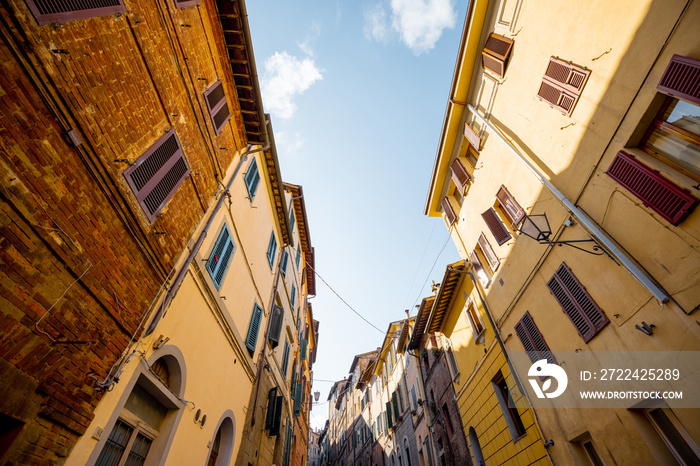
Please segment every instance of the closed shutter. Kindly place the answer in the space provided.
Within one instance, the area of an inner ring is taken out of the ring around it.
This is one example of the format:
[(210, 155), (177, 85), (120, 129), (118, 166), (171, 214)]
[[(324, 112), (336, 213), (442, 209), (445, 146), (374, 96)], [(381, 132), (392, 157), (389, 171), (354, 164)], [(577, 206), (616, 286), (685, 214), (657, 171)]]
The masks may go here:
[(447, 197), (444, 197), (441, 202), (442, 209), (445, 214), (449, 224), (452, 225), (456, 220), (456, 215)]
[(255, 304), (249, 327), (245, 342), (246, 346), (251, 353), (255, 352), (256, 343), (259, 331), (261, 321), (262, 317), (262, 308), (256, 304)]
[(121, 0), (70, 0), (66, 1), (50, 0), (26, 0), (27, 5), (40, 26), (48, 24), (59, 23), (126, 12), (126, 8)]
[(655, 171), (640, 162), (633, 156), (624, 151), (619, 151), (606, 173), (642, 201), (645, 206), (650, 208), (674, 225), (678, 225), (695, 207), (698, 202), (691, 194), (662, 177)]
[(562, 263), (554, 275), (547, 284), (550, 291), (574, 325), (577, 331), (586, 343), (592, 339), (609, 321), (604, 313), (595, 302), (565, 263)]
[(234, 250), (234, 245), (226, 225), (224, 224), (223, 228), (207, 261), (206, 267), (217, 289), (220, 289), (223, 278), (230, 262), (231, 256)]
[(509, 192), (506, 187), (502, 185), (499, 190), (496, 196), (505, 214), (506, 214), (514, 228), (516, 228), (519, 222), (523, 219), (525, 212)]
[(252, 201), (256, 193), (257, 189), (260, 179), (260, 177), (256, 161), (257, 160), (253, 159), (246, 173), (244, 178), (249, 196), (249, 199)]
[(538, 360), (545, 359), (550, 363), (556, 364), (556, 360), (552, 354), (541, 333), (535, 324), (528, 310), (515, 326), (515, 330), (525, 349), (532, 363)]
[(285, 341), (285, 345), (283, 355), (283, 359), (282, 366), (281, 370), (284, 377), (285, 376), (286, 378), (286, 374), (288, 367), (289, 358), (290, 350), (290, 346), (288, 342), (289, 341)]
[(477, 151), (481, 150), (480, 144), (481, 146), (481, 140), (479, 136), (475, 131), (475, 130), (465, 123), (464, 132), (465, 137), (473, 148)]
[(700, 60), (698, 60), (674, 54), (657, 87), (658, 90), (677, 98), (686, 100), (694, 103), (700, 106)]
[(154, 144), (131, 166), (122, 173), (131, 188), (148, 219), (152, 222), (191, 172), (183, 154), (182, 149), (174, 129), (171, 129)]
[(302, 394), (304, 390), (304, 388), (301, 383), (298, 383), (294, 394), (294, 404), (293, 408), (295, 417), (299, 416), (301, 411), (301, 404)]
[(587, 81), (590, 71), (573, 65), (557, 58), (551, 57), (549, 61), (539, 90), (537, 96), (540, 100), (544, 100), (567, 116), (571, 114)]
[(283, 254), (281, 262), (281, 269), (282, 275), (286, 276), (286, 271), (288, 263), (288, 253), (285, 249), (285, 251), (283, 251)]
[(397, 421), (401, 414), (399, 408), (398, 399), (396, 391), (395, 390), (392, 394), (392, 401), (394, 412), (394, 416)]
[(307, 354), (308, 340), (304, 339), (302, 339), (300, 345), (300, 351), (301, 355), (300, 359), (302, 360), (306, 360)]
[(455, 159), (450, 166), (451, 174), (452, 179), (462, 195), (464, 195), (468, 181), (470, 180), (470, 176), (462, 163), (459, 159)]
[(496, 271), (500, 264), (500, 261), (494, 252), (487, 240), (483, 232), (478, 239), (478, 243), (481, 249), (489, 264), (490, 269), (494, 272)]
[(220, 79), (208, 89), (204, 94), (204, 96), (216, 134), (219, 134), (222, 130), (224, 125), (230, 118), (230, 113), (222, 81)]
[(267, 411), (266, 415), (265, 426), (265, 430), (270, 430), (274, 423), (275, 413), (275, 409), (277, 398), (277, 387), (274, 387), (269, 390), (268, 395)]
[(387, 425), (387, 429), (391, 428), (393, 425), (392, 409), (392, 405), (391, 402), (386, 402), (386, 407)]
[(506, 67), (508, 62), (513, 44), (513, 40), (505, 37), (494, 34), (491, 34), (482, 52), (482, 63), (485, 69), (489, 70), (501, 78), (504, 76)]
[(511, 237), (510, 233), (498, 216), (495, 209), (491, 208), (482, 214), (483, 219), (499, 245), (501, 245), (508, 241)]
[(283, 308), (277, 305), (276, 304), (273, 308), (271, 327), (270, 328), (269, 340), (272, 348), (275, 348), (279, 343), (279, 337), (280, 337), (283, 319)]

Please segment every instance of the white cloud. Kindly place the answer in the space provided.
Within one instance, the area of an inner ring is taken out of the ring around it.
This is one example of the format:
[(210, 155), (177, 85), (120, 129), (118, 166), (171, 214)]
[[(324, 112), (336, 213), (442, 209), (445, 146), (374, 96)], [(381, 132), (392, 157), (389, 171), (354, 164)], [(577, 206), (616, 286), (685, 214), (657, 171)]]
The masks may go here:
[(322, 79), (322, 69), (318, 68), (313, 59), (309, 57), (302, 59), (292, 56), (285, 52), (277, 52), (264, 62), (264, 72), (261, 79), (261, 90), (267, 110), (279, 118), (291, 118), (296, 110), (295, 97), (302, 94), (315, 82)]
[(456, 13), (452, 4), (453, 0), (391, 0), (392, 18), (392, 24), (394, 29), (399, 32), (402, 40), (415, 54), (419, 55), (432, 49), (440, 37), (444, 29), (454, 27), (456, 20)]
[(288, 131), (280, 131), (275, 134), (276, 145), (278, 146), (279, 152), (287, 156), (296, 157), (301, 154), (301, 150), (305, 143), (305, 140), (302, 135), (298, 132), (289, 133)]
[(369, 40), (374, 40), (381, 43), (387, 43), (389, 31), (387, 23), (387, 15), (382, 5), (381, 4), (377, 4), (369, 8), (365, 9), (364, 16), (364, 36)]

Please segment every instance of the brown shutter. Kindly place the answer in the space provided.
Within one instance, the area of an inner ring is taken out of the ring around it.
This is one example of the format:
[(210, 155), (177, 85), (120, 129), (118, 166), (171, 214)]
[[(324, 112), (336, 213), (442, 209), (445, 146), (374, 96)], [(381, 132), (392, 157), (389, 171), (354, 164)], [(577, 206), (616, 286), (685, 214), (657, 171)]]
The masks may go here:
[(189, 174), (190, 170), (185, 159), (175, 131), (171, 129), (154, 144), (131, 166), (125, 170), (123, 174), (148, 218), (152, 222)]
[(126, 8), (121, 0), (69, 0), (65, 1), (51, 0), (26, 0), (27, 5), (40, 26), (48, 24), (59, 23), (126, 12)]
[(483, 253), (487, 260), (492, 271), (495, 272), (500, 265), (500, 261), (494, 252), (487, 240), (483, 232), (478, 239), (478, 243)]
[(442, 209), (446, 216), (449, 224), (451, 225), (455, 222), (457, 217), (447, 197), (444, 197), (441, 202)]
[(493, 34), (491, 34), (482, 52), (482, 61), (484, 68), (488, 69), (500, 77), (504, 76), (505, 70), (513, 44), (511, 39)]
[(550, 291), (574, 325), (577, 331), (587, 344), (609, 321), (604, 313), (595, 302), (583, 286), (576, 278), (569, 267), (563, 262), (547, 284)]
[(573, 65), (564, 61), (551, 57), (549, 61), (539, 90), (537, 95), (539, 99), (547, 102), (568, 116), (572, 113), (577, 102), (581, 92), (587, 81), (590, 71)]
[(655, 171), (640, 162), (633, 156), (624, 151), (619, 151), (606, 173), (642, 201), (644, 205), (650, 208), (674, 225), (678, 225), (697, 205), (698, 200), (689, 193), (662, 177)]
[(694, 103), (700, 106), (700, 60), (698, 60), (674, 54), (657, 87), (658, 90), (674, 97), (686, 100)]
[(501, 245), (508, 241), (511, 237), (510, 233), (498, 216), (496, 212), (493, 208), (491, 208), (482, 214), (482, 217), (486, 223), (489, 229), (492, 233), (498, 244)]
[(480, 150), (481, 140), (479, 136), (475, 131), (475, 130), (465, 123), (464, 130), (464, 136), (475, 150), (478, 151)]
[(204, 95), (216, 133), (219, 134), (222, 130), (224, 125), (230, 118), (230, 113), (227, 102), (222, 81), (220, 79), (205, 92)]
[(470, 179), (470, 176), (461, 162), (458, 158), (453, 161), (450, 167), (452, 175), (451, 175), (453, 180), (458, 188), (461, 194), (464, 195), (465, 190), (467, 183)]
[(538, 360), (545, 359), (550, 363), (556, 364), (556, 360), (552, 354), (541, 333), (535, 324), (528, 310), (515, 326), (515, 330), (525, 349), (532, 363)]
[(499, 190), (496, 196), (505, 213), (515, 228), (525, 215), (524, 211), (521, 207), (509, 192), (506, 187), (502, 185)]

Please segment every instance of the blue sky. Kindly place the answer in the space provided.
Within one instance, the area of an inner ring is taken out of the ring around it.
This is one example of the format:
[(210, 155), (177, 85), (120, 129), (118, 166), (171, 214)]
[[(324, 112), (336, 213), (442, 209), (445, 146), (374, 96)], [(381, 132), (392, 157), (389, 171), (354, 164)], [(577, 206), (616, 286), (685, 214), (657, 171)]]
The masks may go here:
[[(312, 243), (316, 251), (316, 271), (349, 305), (384, 332), (391, 321), (405, 318), (405, 308), (415, 315), (414, 305), (430, 293), (431, 280), (440, 281), (447, 264), (460, 259), (442, 219), (423, 216), (423, 211), (452, 78), (467, 3), (453, 0), (288, 1), (276, 0), (252, 0), (246, 3), (265, 111), (270, 113), (284, 181), (303, 186)], [(320, 390), (323, 403), (332, 384), (324, 381), (341, 379), (348, 373), (353, 356), (379, 347), (384, 336), (353, 313), (321, 280), (317, 279), (317, 296), (311, 300), (316, 320), (320, 321), (319, 349), (314, 369), (314, 391)], [(311, 427), (321, 427), (327, 418), (328, 404), (320, 404), (312, 410)]]

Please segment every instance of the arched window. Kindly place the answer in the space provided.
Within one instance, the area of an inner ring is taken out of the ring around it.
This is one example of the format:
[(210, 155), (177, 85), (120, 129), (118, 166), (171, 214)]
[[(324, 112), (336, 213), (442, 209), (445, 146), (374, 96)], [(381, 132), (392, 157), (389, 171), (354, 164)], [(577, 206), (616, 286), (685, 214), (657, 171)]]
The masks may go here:
[(180, 399), (184, 391), (184, 359), (178, 349), (173, 347), (164, 347), (151, 358), (150, 366), (143, 364), (139, 366), (123, 392), (114, 412), (105, 427), (105, 433), (97, 444), (88, 462), (97, 466), (140, 465), (154, 458), (165, 458), (169, 449), (173, 434), (183, 412), (184, 402)]
[(469, 441), (472, 452), (473, 457), (476, 466), (481, 466), (485, 465), (485, 461), (483, 456), (477, 435), (474, 428), (470, 426), (469, 431)]
[(406, 466), (412, 466), (412, 465), (410, 457), (410, 453), (409, 446), (407, 438), (404, 438), (404, 450), (405, 456)]
[(224, 415), (216, 431), (216, 434), (212, 442), (212, 445), (207, 463), (207, 466), (213, 466), (230, 465), (233, 449), (235, 429), (233, 414), (229, 409)]

